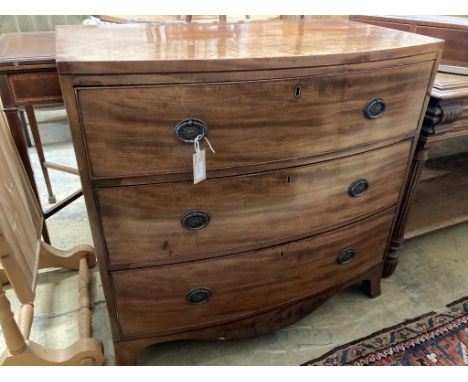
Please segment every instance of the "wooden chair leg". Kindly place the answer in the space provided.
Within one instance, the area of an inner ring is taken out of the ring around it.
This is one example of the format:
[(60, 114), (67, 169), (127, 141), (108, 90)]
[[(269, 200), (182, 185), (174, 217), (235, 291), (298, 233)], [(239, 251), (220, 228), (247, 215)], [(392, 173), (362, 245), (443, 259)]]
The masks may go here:
[(38, 157), (40, 162), (41, 168), (46, 185), (49, 197), (48, 198), (50, 204), (56, 203), (56, 198), (53, 192), (49, 174), (48, 169), (45, 165), (45, 161), (46, 162), (41, 140), (33, 106), (26, 106), (25, 108), (35, 145)]
[(20, 309), (19, 319), (18, 321), (18, 325), (22, 334), (26, 341), (27, 340), (28, 340), (30, 336), (30, 331), (31, 331), (34, 313), (34, 305), (31, 303), (26, 303), (28, 304), (23, 304)]
[(6, 350), (9, 354), (14, 355), (18, 354), (24, 351), (28, 347), (22, 333), (14, 318), (13, 312), (11, 310), (11, 306), (9, 301), (5, 294), (3, 287), (0, 284), (0, 325), (2, 329), (7, 349)]
[(80, 259), (84, 256), (87, 260), (88, 268), (92, 268), (96, 263), (96, 256), (93, 248), (88, 245), (79, 245), (67, 251), (58, 249), (44, 242), (41, 242), (40, 256), (39, 261), (39, 268), (44, 268), (55, 267), (79, 270), (80, 266)]

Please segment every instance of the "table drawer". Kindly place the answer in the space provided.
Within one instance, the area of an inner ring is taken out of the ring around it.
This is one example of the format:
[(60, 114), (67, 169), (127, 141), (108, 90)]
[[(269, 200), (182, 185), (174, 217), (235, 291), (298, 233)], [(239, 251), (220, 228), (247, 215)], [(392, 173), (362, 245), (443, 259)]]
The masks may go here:
[(395, 210), (391, 210), (346, 228), (307, 239), (248, 253), (221, 258), (160, 267), (114, 272), (111, 276), (116, 298), (116, 303), (121, 331), (126, 334), (175, 331), (219, 322), (257, 313), (269, 308), (317, 293), (359, 275), (382, 261)]
[[(183, 142), (175, 135), (175, 127), (180, 121), (198, 119), (205, 123), (208, 136), (217, 154), (207, 153), (207, 167), (208, 171), (296, 160), (402, 135), (416, 130), (433, 62), (428, 62), (360, 73), (274, 80), (216, 83), (90, 88), (77, 88), (77, 94), (92, 177), (122, 177), (155, 174), (192, 172), (193, 144)], [(181, 130), (182, 137), (191, 138), (202, 128), (185, 126)], [(384, 113), (377, 117), (381, 99), (386, 104)]]
[[(347, 220), (393, 205), (397, 202), (409, 157), (411, 141), (404, 141), (397, 144), (356, 155), (316, 164), (249, 175), (209, 179), (195, 185), (190, 181), (97, 189), (96, 192), (110, 264), (125, 264), (156, 260), (179, 261), (185, 257), (200, 258), (252, 249), (306, 236), (315, 230), (342, 223)], [(366, 188), (366, 181), (369, 189), (358, 196), (351, 196)]]
[(57, 72), (52, 71), (50, 72), (37, 72), (13, 74), (9, 76), (9, 85), (17, 105), (24, 105), (44, 103), (62, 102), (62, 95)]

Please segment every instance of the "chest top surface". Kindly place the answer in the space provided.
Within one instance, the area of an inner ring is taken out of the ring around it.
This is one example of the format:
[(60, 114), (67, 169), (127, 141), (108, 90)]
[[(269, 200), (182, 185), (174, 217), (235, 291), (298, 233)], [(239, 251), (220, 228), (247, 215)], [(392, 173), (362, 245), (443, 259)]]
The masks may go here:
[(301, 21), (276, 21), (241, 23), (196, 24), (192, 23), (107, 25), (91, 26), (57, 26), (57, 62), (60, 74), (145, 73), (249, 70), (283, 68), (288, 67), (308, 67), (366, 62), (410, 56), (437, 51), (443, 41), (428, 37), (355, 22), (305, 20)]

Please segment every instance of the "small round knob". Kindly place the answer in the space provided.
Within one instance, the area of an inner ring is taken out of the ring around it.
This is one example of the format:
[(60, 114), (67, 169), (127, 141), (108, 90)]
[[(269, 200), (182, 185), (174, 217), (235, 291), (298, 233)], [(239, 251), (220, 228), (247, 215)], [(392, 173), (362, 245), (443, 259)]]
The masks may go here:
[(356, 253), (355, 249), (351, 248), (345, 248), (347, 249), (343, 249), (338, 256), (336, 262), (339, 264), (346, 264), (351, 262), (354, 257), (355, 257)]
[(184, 228), (191, 230), (198, 230), (204, 228), (209, 224), (210, 218), (207, 212), (203, 211), (191, 211), (182, 216), (181, 223)]
[(185, 119), (177, 123), (175, 127), (175, 134), (179, 140), (185, 143), (193, 143), (198, 136), (205, 137), (207, 134), (207, 125), (203, 121), (199, 119), (192, 118), (190, 119)]
[(375, 119), (381, 117), (385, 111), (386, 105), (384, 100), (380, 98), (374, 98), (366, 104), (363, 110), (364, 116), (369, 119)]
[(202, 304), (208, 302), (211, 296), (211, 291), (209, 288), (203, 287), (199, 287), (201, 288), (196, 288), (189, 291), (186, 296), (186, 301), (191, 304)]
[(357, 197), (363, 194), (367, 191), (369, 187), (369, 183), (366, 179), (362, 179), (360, 178), (352, 182), (348, 189), (348, 193), (350, 196)]

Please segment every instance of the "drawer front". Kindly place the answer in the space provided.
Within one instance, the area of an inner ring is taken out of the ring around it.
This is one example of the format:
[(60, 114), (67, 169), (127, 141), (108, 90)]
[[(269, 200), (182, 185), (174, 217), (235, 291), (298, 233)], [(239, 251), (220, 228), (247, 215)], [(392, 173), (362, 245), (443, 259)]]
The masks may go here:
[(111, 276), (116, 298), (117, 313), (123, 334), (160, 333), (196, 327), (205, 324), (213, 324), (251, 314), (259, 313), (263, 310), (317, 293), (359, 275), (382, 261), (394, 214), (394, 209), (346, 228), (307, 239), (257, 251), (215, 259), (144, 269), (114, 272)]
[[(188, 181), (124, 187), (103, 188), (96, 191), (110, 264), (125, 264), (155, 260), (178, 261), (185, 257), (200, 258), (252, 249), (306, 236), (315, 230), (342, 222), (396, 204), (409, 157), (411, 141), (405, 141), (385, 148), (318, 164), (242, 176), (209, 179), (195, 185)], [(359, 196), (351, 196), (362, 192)]]
[(57, 72), (53, 71), (49, 72), (35, 72), (9, 75), (9, 84), (17, 105), (42, 103), (61, 102), (62, 100), (62, 94)]
[[(355, 74), (260, 81), (104, 88), (78, 88), (77, 92), (92, 177), (121, 177), (154, 174), (192, 172), (193, 144), (183, 142), (175, 135), (175, 125), (187, 119), (198, 119), (205, 123), (207, 134), (217, 154), (207, 153), (207, 170), (219, 170), (305, 158), (354, 146), (402, 135), (416, 130), (433, 63), (429, 62)], [(189, 137), (203, 129), (186, 127), (182, 129), (182, 137)], [(377, 119), (380, 103), (383, 99), (385, 110)], [(375, 108), (368, 106), (368, 118), (363, 110), (371, 101)]]

